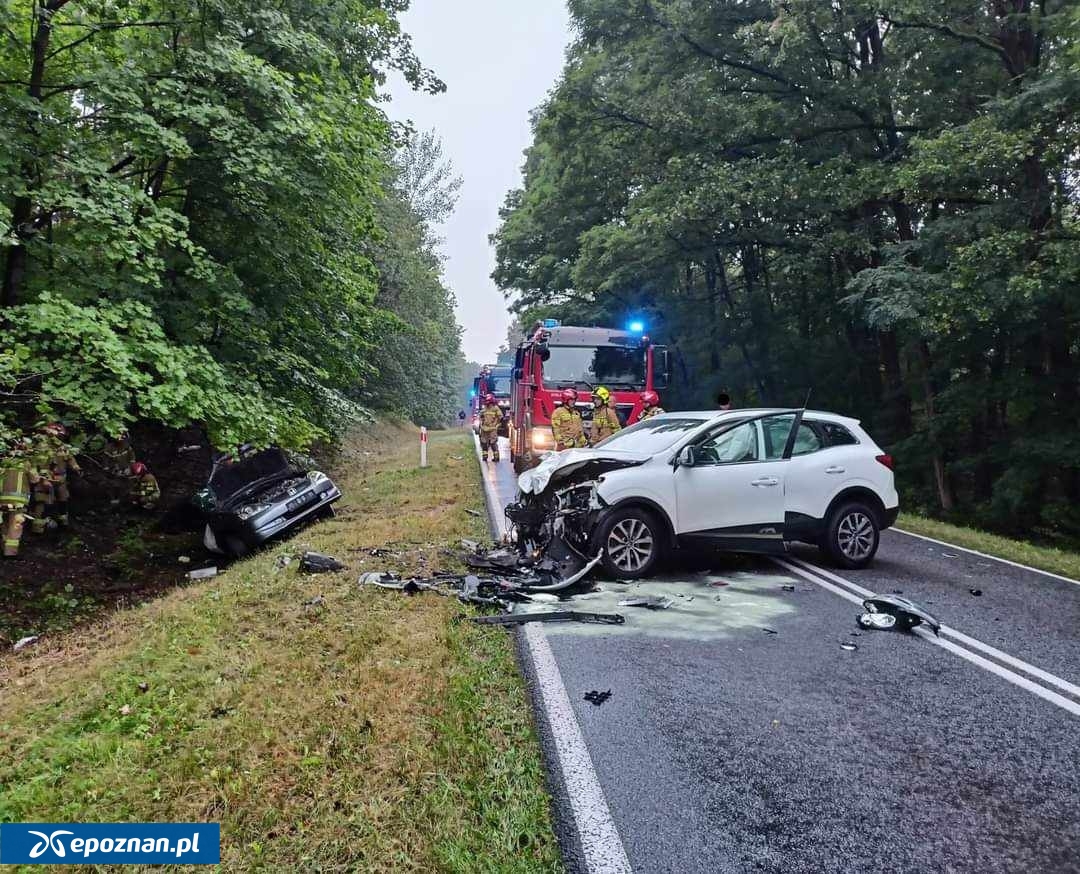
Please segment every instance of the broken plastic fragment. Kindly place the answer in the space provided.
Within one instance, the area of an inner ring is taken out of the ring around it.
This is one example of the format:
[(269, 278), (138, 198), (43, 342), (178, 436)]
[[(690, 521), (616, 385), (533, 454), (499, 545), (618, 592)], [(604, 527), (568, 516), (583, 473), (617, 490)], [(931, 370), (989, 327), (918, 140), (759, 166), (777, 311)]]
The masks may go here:
[(194, 580), (205, 579), (215, 577), (218, 573), (217, 567), (213, 566), (205, 568), (197, 569), (190, 572), (186, 575), (189, 579)]
[(338, 571), (342, 570), (346, 567), (334, 557), (319, 553), (309, 551), (303, 554), (300, 561), (300, 570), (311, 573), (320, 573)]
[(983, 594), (981, 589), (977, 588), (970, 588), (969, 591), (971, 595), (977, 597)]
[(925, 622), (934, 632), (936, 636), (939, 632), (942, 624), (920, 605), (908, 599), (894, 595), (875, 595), (863, 601), (864, 608), (870, 613), (886, 613), (896, 617), (895, 629), (907, 631)]
[(39, 634), (22, 638), (15, 643), (13, 647), (13, 651), (18, 651), (33, 644), (39, 639)]
[(783, 585), (781, 587), (783, 591), (792, 592), (796, 592), (796, 586), (791, 584)]
[(595, 690), (588, 692), (584, 695), (584, 700), (596, 706), (600, 706), (608, 700), (612, 696), (612, 692), (610, 689), (602, 692)]
[(590, 613), (574, 611), (553, 611), (546, 612), (511, 614), (506, 614), (471, 617), (471, 621), (478, 624), (506, 626), (520, 625), (532, 622), (577, 622), (597, 624), (623, 625), (626, 619), (620, 614), (610, 614)]
[(858, 649), (857, 644), (850, 642), (844, 642), (840, 644), (841, 648), (847, 651), (854, 651)]

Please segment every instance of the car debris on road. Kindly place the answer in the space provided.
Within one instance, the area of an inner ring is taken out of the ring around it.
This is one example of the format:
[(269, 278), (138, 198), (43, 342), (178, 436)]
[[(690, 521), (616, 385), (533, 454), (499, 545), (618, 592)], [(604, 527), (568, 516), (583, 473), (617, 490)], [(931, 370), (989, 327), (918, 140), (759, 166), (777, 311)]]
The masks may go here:
[(602, 705), (612, 697), (612, 691), (610, 690), (602, 691), (595, 690), (587, 692), (584, 696), (584, 700), (598, 707)]
[(311, 551), (303, 552), (300, 560), (299, 569), (304, 572), (311, 573), (322, 573), (339, 571), (345, 569), (345, 565), (335, 558), (331, 556)]
[(863, 605), (867, 612), (858, 617), (858, 625), (869, 630), (879, 630), (894, 629), (904, 631), (909, 631), (918, 626), (924, 624), (931, 628), (936, 636), (940, 633), (941, 623), (922, 606), (906, 598), (894, 595), (874, 595), (864, 600)]

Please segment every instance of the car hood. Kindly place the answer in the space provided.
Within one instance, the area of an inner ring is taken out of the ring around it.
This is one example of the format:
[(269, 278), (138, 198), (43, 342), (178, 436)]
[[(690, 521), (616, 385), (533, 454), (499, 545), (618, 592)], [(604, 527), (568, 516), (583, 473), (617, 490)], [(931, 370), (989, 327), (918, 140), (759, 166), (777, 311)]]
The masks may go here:
[(208, 484), (219, 504), (225, 504), (252, 492), (260, 485), (295, 475), (284, 453), (278, 449), (268, 449), (256, 453), (236, 462), (227, 462), (216, 468)]
[(521, 493), (541, 495), (549, 486), (557, 486), (566, 482), (576, 473), (587, 473), (595, 476), (611, 470), (641, 465), (653, 456), (647, 453), (596, 449), (573, 449), (547, 454), (538, 466), (522, 473), (517, 480)]

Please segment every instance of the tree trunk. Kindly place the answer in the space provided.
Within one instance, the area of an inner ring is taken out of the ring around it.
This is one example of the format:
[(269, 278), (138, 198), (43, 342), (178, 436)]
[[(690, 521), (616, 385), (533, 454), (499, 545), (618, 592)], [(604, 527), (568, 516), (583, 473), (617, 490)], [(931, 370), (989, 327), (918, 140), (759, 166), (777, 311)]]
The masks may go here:
[(925, 408), (934, 446), (932, 452), (932, 468), (940, 505), (942, 510), (948, 512), (954, 510), (955, 502), (952, 490), (948, 480), (944, 458), (937, 444), (937, 436), (934, 432), (933, 424), (936, 413), (935, 408), (936, 395), (933, 387), (932, 368), (932, 361), (929, 347), (925, 340), (920, 339), (917, 345), (921, 367), (925, 402)]

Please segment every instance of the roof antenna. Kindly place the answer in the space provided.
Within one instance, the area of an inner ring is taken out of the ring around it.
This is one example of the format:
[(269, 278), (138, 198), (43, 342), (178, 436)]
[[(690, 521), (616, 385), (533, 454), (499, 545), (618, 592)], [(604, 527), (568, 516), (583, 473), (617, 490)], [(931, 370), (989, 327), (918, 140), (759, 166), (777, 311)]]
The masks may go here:
[(807, 392), (802, 409), (805, 411), (808, 407), (809, 401), (812, 394), (813, 388), (809, 387)]

